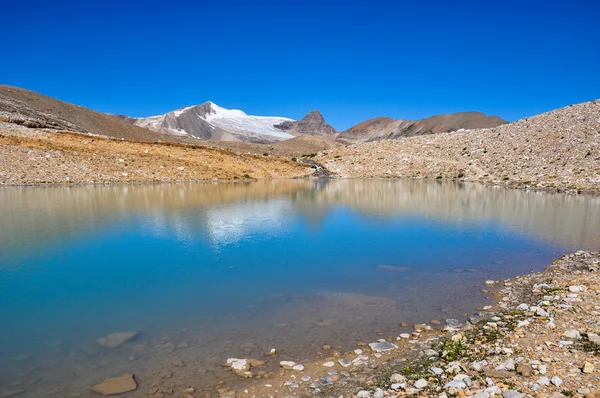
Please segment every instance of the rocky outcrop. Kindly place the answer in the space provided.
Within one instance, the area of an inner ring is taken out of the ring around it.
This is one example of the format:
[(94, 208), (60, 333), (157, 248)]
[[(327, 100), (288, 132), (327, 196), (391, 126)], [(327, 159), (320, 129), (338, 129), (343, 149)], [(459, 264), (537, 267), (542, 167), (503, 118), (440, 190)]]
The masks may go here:
[(496, 116), (488, 116), (479, 112), (461, 112), (450, 114), (438, 115), (420, 120), (395, 120), (388, 117), (381, 117), (372, 119), (362, 122), (343, 132), (336, 139), (342, 143), (349, 144), (400, 138), (428, 134), (432, 134), (455, 131), (463, 129), (488, 128), (495, 127), (507, 123), (507, 122)]
[(332, 136), (338, 132), (330, 125), (326, 123), (324, 118), (318, 110), (312, 110), (303, 119), (296, 121), (286, 121), (275, 126), (275, 127), (292, 135), (298, 136), (299, 135)]

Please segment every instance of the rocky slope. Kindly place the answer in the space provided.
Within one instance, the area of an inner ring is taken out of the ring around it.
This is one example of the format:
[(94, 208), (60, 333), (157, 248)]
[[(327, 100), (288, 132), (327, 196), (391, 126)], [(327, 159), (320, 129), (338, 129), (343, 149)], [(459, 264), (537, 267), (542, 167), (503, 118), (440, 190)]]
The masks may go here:
[(15, 87), (0, 85), (0, 121), (4, 121), (31, 127), (42, 127), (60, 130), (67, 130), (76, 132), (130, 140), (150, 142), (158, 141), (179, 142), (191, 142), (191, 139), (162, 135), (150, 130), (127, 123), (123, 118), (119, 119), (76, 105), (65, 102), (31, 91)]
[(482, 182), (501, 185), (549, 189), (600, 192), (600, 101), (596, 100), (567, 107), (493, 128), (469, 130), (451, 133), (409, 137), (404, 139), (372, 142), (337, 148), (323, 153), (315, 159), (340, 176), (357, 178), (365, 177), (453, 179)]
[(332, 138), (337, 132), (333, 127), (326, 123), (324, 118), (318, 110), (312, 110), (302, 119), (298, 121), (286, 121), (275, 126), (275, 127), (292, 135), (298, 136), (299, 135), (307, 135), (322, 136)]
[(261, 143), (278, 141), (293, 138), (293, 136), (274, 126), (286, 122), (292, 122), (291, 119), (280, 117), (249, 116), (240, 110), (231, 110), (223, 108), (211, 102), (207, 102), (200, 105), (182, 108), (165, 114), (146, 118), (130, 119), (130, 121), (136, 125), (147, 128), (160, 133), (177, 136), (184, 136), (208, 140), (240, 141)]
[(479, 112), (463, 112), (459, 113), (438, 115), (420, 120), (395, 120), (388, 117), (375, 118), (362, 122), (339, 134), (337, 140), (342, 143), (347, 144), (358, 143), (390, 139), (395, 139), (418, 135), (431, 134), (454, 131), (462, 129), (488, 128), (498, 126), (507, 122), (496, 116), (488, 116)]

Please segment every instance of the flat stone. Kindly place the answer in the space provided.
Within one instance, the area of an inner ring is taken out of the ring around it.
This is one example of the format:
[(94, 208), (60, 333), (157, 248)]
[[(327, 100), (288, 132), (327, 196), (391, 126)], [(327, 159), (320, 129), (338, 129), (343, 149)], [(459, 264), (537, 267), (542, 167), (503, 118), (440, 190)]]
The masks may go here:
[(351, 366), (352, 362), (348, 359), (344, 358), (342, 358), (338, 360), (338, 363), (343, 367), (347, 367)]
[(428, 384), (426, 380), (424, 379), (419, 379), (414, 383), (414, 387), (418, 389), (420, 389), (425, 388)]
[(119, 377), (109, 378), (105, 379), (103, 382), (93, 386), (91, 389), (94, 392), (99, 393), (106, 396), (111, 395), (121, 394), (127, 392), (132, 391), (137, 389), (137, 384), (132, 374), (125, 374)]
[(329, 361), (322, 364), (324, 365), (322, 366), (327, 367), (332, 367), (336, 364), (332, 361)]
[(139, 333), (137, 332), (116, 332), (118, 333), (113, 333), (101, 338), (97, 340), (99, 344), (105, 347), (110, 348), (115, 348), (130, 340), (134, 339)]
[(588, 373), (586, 374), (593, 373), (595, 369), (595, 366), (591, 363), (586, 361), (582, 369), (583, 373)]
[(388, 352), (393, 350), (397, 348), (397, 346), (388, 342), (378, 342), (374, 343), (370, 343), (369, 346), (373, 352), (378, 352), (376, 353), (384, 352)]
[(292, 370), (297, 371), (304, 371), (305, 367), (303, 366), (305, 365), (299, 364), (292, 366)]
[(575, 329), (569, 329), (564, 332), (563, 335), (565, 337), (573, 339), (578, 339), (581, 337), (579, 331)]

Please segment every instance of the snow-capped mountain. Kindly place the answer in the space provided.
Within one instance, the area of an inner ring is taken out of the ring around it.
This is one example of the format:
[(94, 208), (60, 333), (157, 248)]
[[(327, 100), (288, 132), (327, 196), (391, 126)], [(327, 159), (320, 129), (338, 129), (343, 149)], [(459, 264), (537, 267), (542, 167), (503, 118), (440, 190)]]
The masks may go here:
[(282, 129), (274, 127), (285, 122), (294, 122), (293, 119), (281, 117), (251, 116), (240, 110), (231, 110), (223, 108), (211, 102), (207, 102), (200, 105), (181, 108), (161, 115), (144, 118), (137, 118), (132, 120), (133, 124), (164, 134), (179, 136), (187, 136), (207, 140), (247, 141), (252, 142), (271, 142), (289, 139), (295, 137)]

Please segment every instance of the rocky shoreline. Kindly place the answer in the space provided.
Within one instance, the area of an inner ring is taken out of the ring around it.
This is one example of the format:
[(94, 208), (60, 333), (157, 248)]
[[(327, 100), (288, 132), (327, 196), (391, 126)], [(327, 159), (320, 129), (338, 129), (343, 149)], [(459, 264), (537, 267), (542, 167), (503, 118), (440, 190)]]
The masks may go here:
[[(483, 308), (464, 323), (454, 319), (444, 320), (445, 326), (435, 319), (429, 324), (414, 325), (412, 333), (404, 333), (368, 344), (359, 343), (355, 351), (338, 353), (329, 346), (324, 346), (325, 356), (317, 362), (300, 364), (282, 358), (280, 373), (259, 383), (254, 383), (243, 390), (233, 391), (223, 385), (218, 391), (221, 397), (298, 397), (307, 396), (375, 398), (412, 396), (444, 398), (454, 396), (494, 397), (600, 397), (600, 278), (600, 253), (579, 251), (556, 260), (544, 270), (504, 281), (486, 281), (484, 291), (497, 297), (496, 304)], [(243, 377), (256, 377), (262, 363), (248, 359), (230, 358), (225, 365)]]

